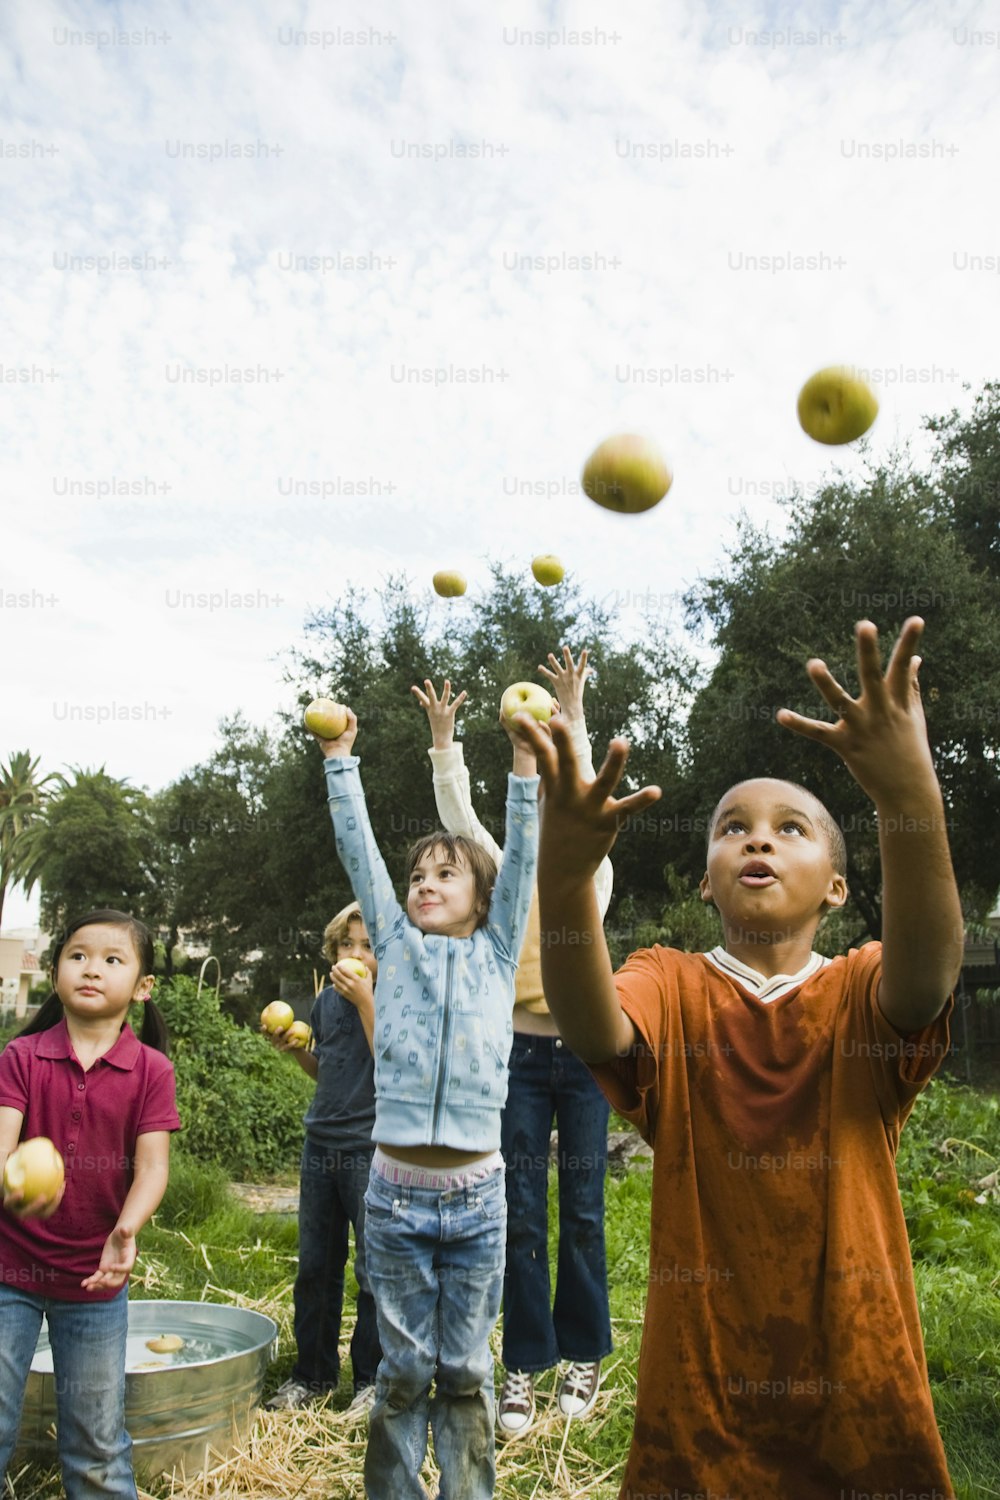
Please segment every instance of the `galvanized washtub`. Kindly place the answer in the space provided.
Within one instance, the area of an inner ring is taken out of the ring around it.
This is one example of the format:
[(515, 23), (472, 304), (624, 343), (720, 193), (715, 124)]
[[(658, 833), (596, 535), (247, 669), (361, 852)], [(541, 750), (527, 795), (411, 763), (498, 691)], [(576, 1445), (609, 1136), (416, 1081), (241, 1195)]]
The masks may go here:
[[(149, 1475), (181, 1469), (190, 1477), (230, 1454), (250, 1430), (268, 1365), (275, 1352), (277, 1326), (271, 1318), (252, 1311), (224, 1305), (183, 1301), (137, 1300), (129, 1303), (129, 1328), (126, 1355), (126, 1424), (133, 1441), (134, 1466)], [(48, 1465), (56, 1463), (56, 1444), (49, 1432), (56, 1418), (55, 1388), (47, 1326), (43, 1326), (27, 1384), (17, 1457)], [(182, 1350), (172, 1353), (150, 1352), (146, 1340), (173, 1333), (183, 1340)]]

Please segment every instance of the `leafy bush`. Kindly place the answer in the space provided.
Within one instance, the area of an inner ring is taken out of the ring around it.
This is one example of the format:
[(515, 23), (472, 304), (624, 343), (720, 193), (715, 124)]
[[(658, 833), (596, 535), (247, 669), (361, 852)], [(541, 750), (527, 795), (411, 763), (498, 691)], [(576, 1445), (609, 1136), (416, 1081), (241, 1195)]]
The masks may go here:
[(290, 1057), (280, 1055), (255, 1031), (239, 1026), (221, 1011), (215, 993), (204, 988), (199, 998), (194, 980), (175, 975), (169, 984), (158, 986), (156, 998), (170, 1032), (171, 1056), (177, 1076), (177, 1105), (184, 1129), (179, 1143), (187, 1156), (220, 1166), (231, 1178), (255, 1179), (296, 1164), (303, 1140), (303, 1118), (314, 1087)]

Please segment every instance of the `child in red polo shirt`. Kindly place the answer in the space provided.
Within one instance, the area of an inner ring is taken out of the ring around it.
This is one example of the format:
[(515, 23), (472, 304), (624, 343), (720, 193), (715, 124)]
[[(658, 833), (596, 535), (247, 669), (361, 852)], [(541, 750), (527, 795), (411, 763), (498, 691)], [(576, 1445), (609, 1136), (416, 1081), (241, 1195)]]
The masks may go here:
[[(120, 911), (105, 909), (86, 914), (68, 926), (52, 958), (54, 991), (31, 1023), (0, 1053), (0, 1171), (19, 1141), (45, 1135), (54, 1142), (66, 1165), (65, 1187), (53, 1205), (5, 1190), (0, 1222), (0, 1484), (16, 1444), (25, 1387), (43, 1316), (47, 1317), (56, 1381), (58, 1448), (67, 1500), (89, 1500), (96, 1495), (136, 1500), (129, 1439), (124, 1423), (127, 1280), (136, 1258), (136, 1235), (159, 1206), (168, 1181), (169, 1132), (179, 1128), (163, 1019), (148, 997), (153, 983), (153, 943), (146, 926)], [(145, 1004), (141, 1042), (125, 1019), (133, 1001)]]

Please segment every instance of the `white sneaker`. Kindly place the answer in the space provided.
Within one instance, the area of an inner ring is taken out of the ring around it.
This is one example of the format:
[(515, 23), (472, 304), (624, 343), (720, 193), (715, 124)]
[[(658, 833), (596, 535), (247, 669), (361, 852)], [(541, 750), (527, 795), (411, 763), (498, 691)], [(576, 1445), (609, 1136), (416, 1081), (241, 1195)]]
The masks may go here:
[(533, 1376), (525, 1372), (508, 1371), (505, 1376), (497, 1412), (497, 1427), (500, 1437), (509, 1438), (521, 1435), (529, 1430), (535, 1419), (535, 1404)]
[(368, 1418), (376, 1396), (374, 1384), (360, 1388), (355, 1394), (350, 1404), (342, 1413), (341, 1420), (345, 1423), (355, 1423)]
[(601, 1366), (599, 1361), (595, 1363), (572, 1362), (569, 1366), (561, 1383), (558, 1396), (558, 1407), (563, 1416), (571, 1418), (580, 1418), (588, 1414), (594, 1406), (599, 1391), (601, 1378)]
[(296, 1410), (309, 1405), (318, 1398), (319, 1392), (308, 1384), (293, 1377), (286, 1380), (265, 1404), (265, 1410)]

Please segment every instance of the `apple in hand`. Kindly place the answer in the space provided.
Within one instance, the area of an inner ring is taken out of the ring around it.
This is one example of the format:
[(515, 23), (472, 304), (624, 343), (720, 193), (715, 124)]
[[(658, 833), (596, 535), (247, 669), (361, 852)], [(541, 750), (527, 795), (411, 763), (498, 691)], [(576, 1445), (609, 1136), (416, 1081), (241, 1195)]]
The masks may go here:
[(349, 724), (346, 707), (327, 698), (318, 698), (310, 703), (304, 713), (303, 720), (305, 728), (317, 738), (325, 740), (335, 740), (344, 732)]
[(288, 1003), (279, 1000), (269, 1003), (262, 1012), (260, 1018), (261, 1027), (266, 1031), (272, 1033), (282, 1030), (287, 1030), (294, 1021), (294, 1011)]
[(433, 588), (438, 595), (445, 598), (459, 597), (465, 594), (467, 586), (466, 577), (461, 573), (454, 570), (441, 570), (434, 573), (432, 580)]
[(817, 372), (806, 382), (799, 394), (797, 408), (800, 425), (807, 434), (816, 441), (828, 445), (846, 444), (862, 436), (872, 425), (878, 413), (878, 402), (870, 387), (847, 367), (828, 367)]
[(352, 958), (346, 958), (338, 961), (336, 967), (346, 971), (360, 978), (370, 977), (370, 972), (367, 966), (360, 959)]
[(507, 720), (512, 721), (517, 713), (526, 712), (540, 722), (547, 722), (551, 719), (554, 709), (554, 703), (550, 694), (540, 685), (527, 681), (514, 684), (504, 692), (500, 704), (501, 712)]
[(311, 1029), (305, 1021), (294, 1021), (287, 1029), (285, 1040), (294, 1049), (298, 1050), (307, 1048), (313, 1039)]
[(541, 586), (554, 586), (562, 580), (565, 570), (559, 558), (553, 554), (545, 554), (534, 557), (531, 567), (534, 578)]
[(27, 1205), (40, 1198), (45, 1199), (41, 1212), (54, 1201), (63, 1185), (65, 1173), (63, 1159), (51, 1140), (46, 1137), (35, 1137), (23, 1142), (7, 1158), (3, 1175), (5, 1193), (21, 1195), (21, 1205)]
[(640, 435), (627, 433), (610, 436), (596, 448), (585, 464), (582, 477), (582, 486), (588, 497), (605, 508), (621, 513), (637, 513), (652, 508), (664, 497), (672, 483), (672, 473), (652, 442)]

